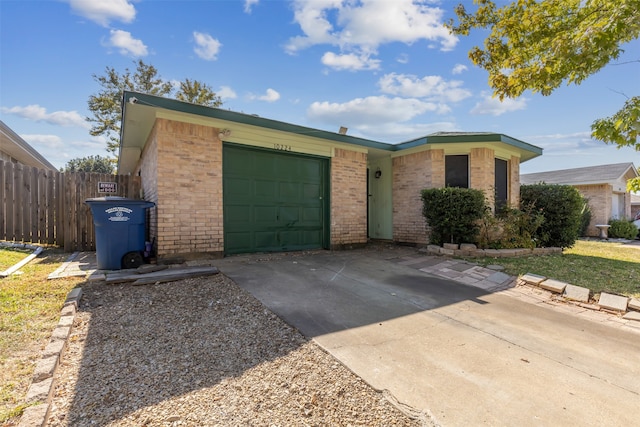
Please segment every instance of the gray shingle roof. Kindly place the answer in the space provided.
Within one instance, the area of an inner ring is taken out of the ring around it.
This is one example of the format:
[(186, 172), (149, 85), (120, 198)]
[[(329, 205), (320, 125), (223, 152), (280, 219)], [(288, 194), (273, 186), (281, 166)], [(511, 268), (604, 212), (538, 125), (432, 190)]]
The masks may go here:
[(631, 168), (637, 177), (637, 170), (633, 163), (619, 163), (615, 164), (602, 165), (562, 170), (526, 174), (520, 175), (521, 184), (534, 184), (544, 182), (548, 184), (559, 184), (568, 185), (591, 184), (609, 183), (622, 179)]

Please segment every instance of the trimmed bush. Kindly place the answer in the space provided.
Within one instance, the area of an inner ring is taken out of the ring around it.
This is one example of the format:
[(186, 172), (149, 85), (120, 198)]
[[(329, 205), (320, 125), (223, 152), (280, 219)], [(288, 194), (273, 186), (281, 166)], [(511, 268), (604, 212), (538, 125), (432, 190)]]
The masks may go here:
[(440, 245), (444, 243), (473, 243), (477, 242), (480, 220), (488, 209), (483, 192), (479, 190), (453, 187), (445, 187), (447, 188), (427, 189), (423, 190), (421, 195), (423, 203), (423, 214), (431, 231), (430, 239), (431, 243)]
[(612, 238), (620, 238), (632, 240), (635, 239), (638, 234), (638, 229), (633, 222), (629, 220), (616, 219), (612, 219), (607, 223), (611, 226), (608, 231), (608, 236)]
[(583, 198), (575, 187), (567, 185), (552, 185), (541, 183), (543, 184), (522, 185), (520, 191), (521, 206), (527, 206), (544, 216), (544, 221), (533, 237), (541, 247), (558, 247), (565, 248), (573, 246), (579, 235), (584, 204)]

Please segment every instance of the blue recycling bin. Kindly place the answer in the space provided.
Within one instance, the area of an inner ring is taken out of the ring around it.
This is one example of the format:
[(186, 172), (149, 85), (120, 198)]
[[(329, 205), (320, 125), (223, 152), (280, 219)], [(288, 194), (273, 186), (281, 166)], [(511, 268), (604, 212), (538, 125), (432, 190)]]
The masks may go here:
[(122, 268), (134, 268), (140, 266), (143, 262), (142, 254), (145, 248), (146, 222), (146, 209), (155, 206), (155, 203), (142, 200), (138, 200), (121, 197), (108, 196), (88, 199), (84, 202), (91, 208), (95, 229), (97, 268), (103, 270), (118, 270)]

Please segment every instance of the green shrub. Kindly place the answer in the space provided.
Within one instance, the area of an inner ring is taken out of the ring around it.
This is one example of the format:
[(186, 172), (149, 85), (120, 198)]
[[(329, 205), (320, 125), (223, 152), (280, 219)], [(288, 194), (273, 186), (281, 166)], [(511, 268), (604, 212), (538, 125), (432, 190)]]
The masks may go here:
[(497, 212), (495, 216), (488, 212), (483, 221), (480, 234), (479, 246), (482, 248), (501, 249), (524, 248), (533, 248), (537, 246), (534, 237), (537, 231), (544, 221), (544, 217), (541, 214), (530, 207), (526, 207), (522, 210), (517, 209), (509, 206), (505, 206)]
[(608, 231), (608, 236), (612, 238), (620, 238), (634, 240), (638, 234), (638, 228), (634, 225), (632, 221), (628, 220), (618, 219), (612, 219), (607, 223), (611, 226)]
[(568, 185), (551, 185), (543, 184), (524, 185), (520, 188), (521, 206), (527, 206), (544, 216), (544, 221), (533, 237), (541, 247), (560, 247), (565, 248), (573, 246), (579, 235), (582, 215), (582, 210), (584, 206), (583, 199), (577, 189)]
[(434, 244), (451, 243), (473, 243), (477, 242), (479, 227), (479, 221), (484, 215), (488, 208), (482, 190), (448, 187), (435, 189), (426, 189), (422, 191), (423, 213), (431, 230), (430, 242)]

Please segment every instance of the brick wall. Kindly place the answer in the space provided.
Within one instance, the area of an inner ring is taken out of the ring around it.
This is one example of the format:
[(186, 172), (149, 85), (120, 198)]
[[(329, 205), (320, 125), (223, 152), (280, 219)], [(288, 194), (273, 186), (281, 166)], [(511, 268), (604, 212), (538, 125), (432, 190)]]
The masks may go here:
[(613, 189), (612, 189), (611, 185), (605, 184), (593, 185), (575, 186), (578, 190), (588, 201), (592, 214), (591, 221), (586, 233), (589, 236), (599, 236), (599, 230), (594, 226), (597, 224), (607, 224), (611, 216), (612, 204), (611, 198)]
[[(141, 171), (145, 190), (153, 198), (154, 177), (145, 169), (151, 169), (155, 162), (157, 172), (155, 179), (157, 189), (156, 200), (157, 229), (156, 238), (157, 253), (159, 258), (176, 258), (192, 256), (204, 253), (222, 254), (224, 248), (223, 233), (222, 178), (222, 144), (218, 137), (218, 129), (210, 127), (163, 119), (159, 119), (155, 122), (153, 149), (145, 150)], [(149, 186), (148, 190), (145, 181)]]
[(421, 189), (444, 187), (445, 183), (444, 150), (428, 150), (420, 152), (392, 158), (393, 176), (392, 188), (393, 200), (393, 240), (399, 243), (428, 244), (428, 232), (425, 220), (422, 213)]
[(470, 188), (477, 189), (483, 191), (489, 205), (493, 208), (495, 196), (495, 154), (494, 150), (487, 148), (472, 148), (469, 156), (470, 168)]
[(509, 172), (508, 195), (508, 203), (513, 207), (519, 207), (520, 195), (520, 158), (512, 155), (508, 165)]
[(367, 154), (336, 148), (334, 156), (331, 160), (331, 247), (336, 249), (353, 245), (365, 244), (367, 240), (366, 224), (367, 220), (367, 189), (366, 184)]
[[(157, 228), (158, 181), (157, 170), (158, 159), (157, 146), (157, 129), (155, 124), (151, 131), (144, 149), (141, 156), (141, 159), (134, 174), (139, 174), (141, 178), (141, 187), (143, 191), (143, 199), (149, 201), (156, 203), (156, 207), (149, 209), (149, 215), (148, 220), (150, 239), (158, 239)], [(155, 246), (153, 251), (157, 251), (157, 246)]]

